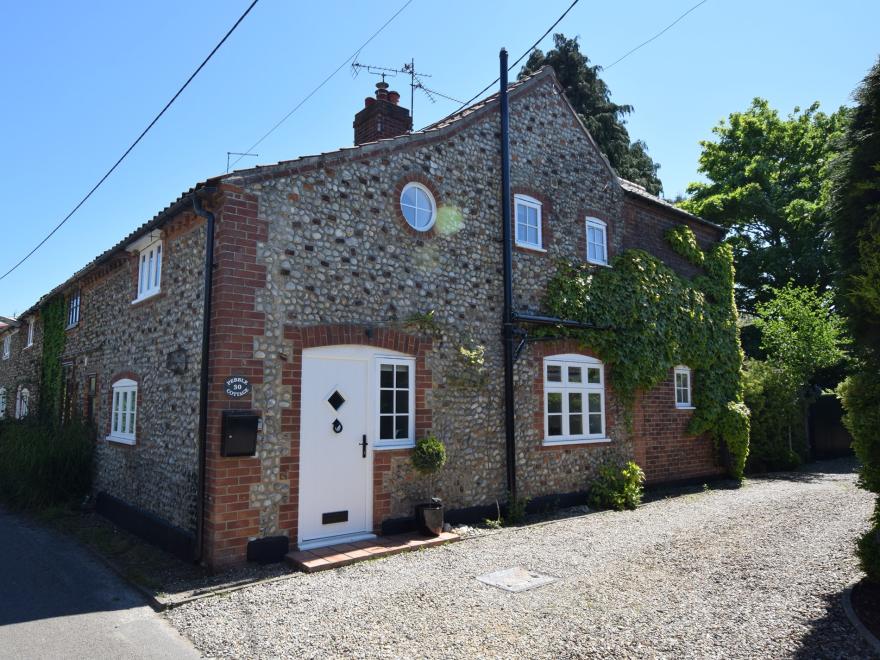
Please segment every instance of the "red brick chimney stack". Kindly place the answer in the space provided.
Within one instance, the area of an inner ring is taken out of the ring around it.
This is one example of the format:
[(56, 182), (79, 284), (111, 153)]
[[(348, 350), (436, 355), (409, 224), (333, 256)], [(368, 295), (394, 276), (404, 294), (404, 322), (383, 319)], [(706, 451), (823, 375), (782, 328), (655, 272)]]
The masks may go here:
[(399, 105), (400, 96), (399, 92), (388, 90), (389, 84), (383, 81), (376, 84), (375, 98), (369, 97), (365, 99), (364, 108), (355, 115), (353, 126), (355, 146), (383, 139), (396, 137), (412, 131), (412, 120), (407, 109)]

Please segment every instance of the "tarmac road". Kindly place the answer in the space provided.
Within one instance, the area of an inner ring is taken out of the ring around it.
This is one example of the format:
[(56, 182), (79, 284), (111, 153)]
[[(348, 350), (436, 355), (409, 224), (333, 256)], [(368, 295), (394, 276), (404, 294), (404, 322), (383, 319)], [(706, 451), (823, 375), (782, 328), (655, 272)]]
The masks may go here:
[(0, 509), (0, 657), (19, 660), (33, 658), (115, 658), (200, 658), (193, 646), (148, 606), (139, 594), (71, 539)]

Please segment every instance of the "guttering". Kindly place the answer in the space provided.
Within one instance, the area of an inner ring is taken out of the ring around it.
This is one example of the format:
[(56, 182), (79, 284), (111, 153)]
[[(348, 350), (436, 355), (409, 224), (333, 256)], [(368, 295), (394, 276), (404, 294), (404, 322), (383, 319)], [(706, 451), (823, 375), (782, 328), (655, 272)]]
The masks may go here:
[(197, 192), (192, 195), (193, 212), (206, 219), (206, 242), (204, 266), (204, 278), (202, 338), (199, 400), (198, 441), (198, 483), (196, 529), (196, 546), (194, 554), (194, 561), (201, 562), (204, 552), (204, 522), (206, 487), (206, 463), (209, 362), (212, 292), (214, 261), (214, 245), (215, 217), (213, 213), (204, 209)]
[(515, 312), (512, 315), (512, 321), (516, 323), (528, 323), (537, 325), (558, 326), (580, 329), (613, 330), (611, 327), (598, 326), (573, 320), (547, 316)]
[(503, 313), (504, 405), (506, 449), (507, 485), (511, 500), (517, 500), (514, 398), (514, 330), (512, 284), (511, 188), (510, 181), (509, 124), (508, 83), (508, 52), (503, 48), (500, 52), (500, 88), (499, 92), (501, 132), (501, 191), (502, 203), (503, 275), (504, 298)]

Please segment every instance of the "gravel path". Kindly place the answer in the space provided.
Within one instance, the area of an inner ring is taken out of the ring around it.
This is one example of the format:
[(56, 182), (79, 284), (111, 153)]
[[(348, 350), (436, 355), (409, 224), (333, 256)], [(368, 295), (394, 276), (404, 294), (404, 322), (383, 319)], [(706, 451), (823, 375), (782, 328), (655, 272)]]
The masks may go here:
[[(812, 471), (751, 480), (740, 490), (712, 490), (654, 501), (631, 513), (604, 512), (483, 535), (452, 545), (254, 587), (173, 609), (167, 617), (207, 655), (224, 657), (369, 658), (551, 657), (848, 658), (872, 657), (844, 615), (839, 599), (844, 588), (860, 574), (852, 552), (854, 538), (865, 528), (872, 509), (872, 496), (856, 487), (853, 461), (830, 461), (811, 465)], [(521, 593), (509, 593), (475, 581), (476, 576), (517, 565), (561, 578), (553, 584)]]

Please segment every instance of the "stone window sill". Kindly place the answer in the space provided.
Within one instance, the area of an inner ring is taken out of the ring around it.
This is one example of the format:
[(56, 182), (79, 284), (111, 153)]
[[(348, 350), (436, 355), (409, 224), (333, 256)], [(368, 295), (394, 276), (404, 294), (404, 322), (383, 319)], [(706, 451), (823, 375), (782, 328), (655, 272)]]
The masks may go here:
[(514, 247), (524, 250), (539, 253), (547, 253), (547, 249), (533, 245), (516, 242)]
[(157, 296), (161, 293), (161, 289), (157, 289), (135, 299), (131, 301), (131, 305), (136, 305), (143, 302), (151, 299)]
[(411, 449), (415, 447), (415, 442), (410, 440), (392, 443), (387, 441), (374, 444), (374, 451), (392, 450), (407, 449)]
[(695, 410), (696, 408), (695, 406), (691, 406), (677, 405), (676, 408), (678, 410)]
[(545, 438), (542, 443), (544, 447), (552, 447), (573, 445), (596, 444), (608, 443), (612, 442), (612, 439), (608, 437), (603, 437), (601, 438), (567, 439), (562, 440), (556, 439), (549, 439)]
[(135, 438), (125, 438), (116, 436), (108, 435), (105, 440), (109, 443), (130, 446), (135, 446)]

